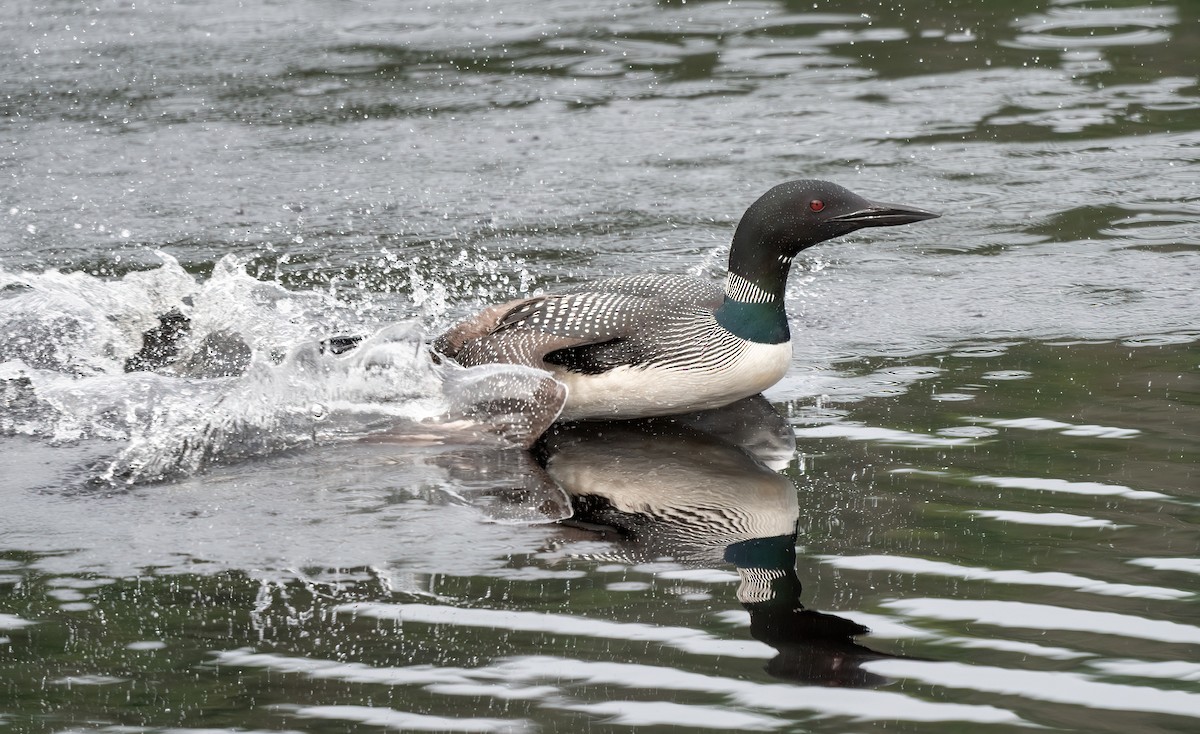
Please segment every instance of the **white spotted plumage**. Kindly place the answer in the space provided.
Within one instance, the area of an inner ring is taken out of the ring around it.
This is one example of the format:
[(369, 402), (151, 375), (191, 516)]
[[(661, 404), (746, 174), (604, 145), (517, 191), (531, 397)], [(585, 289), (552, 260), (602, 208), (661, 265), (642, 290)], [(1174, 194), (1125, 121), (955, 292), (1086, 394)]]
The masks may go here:
[(725, 297), (751, 303), (770, 302), (773, 298), (740, 277), (722, 288), (710, 282), (678, 275), (644, 275), (611, 279), (591, 284), (588, 291), (536, 297), (515, 304), (481, 337), (447, 349), (446, 336), (438, 347), (466, 366), (504, 361), (547, 369), (569, 388), (563, 418), (645, 417), (718, 407), (762, 391), (779, 380), (790, 366), (791, 343), (759, 344), (734, 335), (718, 323), (713, 312)]

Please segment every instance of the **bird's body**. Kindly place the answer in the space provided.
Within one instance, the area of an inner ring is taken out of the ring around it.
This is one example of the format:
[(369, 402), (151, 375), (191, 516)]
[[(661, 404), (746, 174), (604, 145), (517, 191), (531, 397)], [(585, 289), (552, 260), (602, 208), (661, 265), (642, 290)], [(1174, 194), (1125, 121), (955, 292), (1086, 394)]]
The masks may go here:
[[(582, 373), (557, 364), (548, 364), (549, 371), (568, 387), (568, 400), (561, 414), (564, 419), (652, 417), (720, 407), (759, 393), (777, 383), (787, 371), (792, 357), (791, 343), (761, 344), (729, 336), (708, 314), (699, 314), (695, 317), (707, 326), (716, 347), (661, 362), (622, 364), (595, 374)], [(689, 323), (677, 333), (690, 336), (693, 324)], [(702, 331), (699, 336), (709, 336)]]
[(517, 300), (489, 308), (450, 329), (434, 342), (435, 349), (466, 367), (491, 363), (521, 364), (547, 370), (568, 387), (562, 418), (573, 419), (652, 417), (719, 407), (763, 391), (783, 377), (791, 362), (791, 342), (783, 296), (791, 261), (802, 248), (861, 227), (907, 223), (937, 216), (921, 210), (873, 204), (836, 185), (817, 181), (797, 181), (775, 187), (751, 206), (739, 225), (730, 254), (730, 269), (723, 286), (690, 276), (653, 274), (619, 277), (595, 282), (574, 291)]

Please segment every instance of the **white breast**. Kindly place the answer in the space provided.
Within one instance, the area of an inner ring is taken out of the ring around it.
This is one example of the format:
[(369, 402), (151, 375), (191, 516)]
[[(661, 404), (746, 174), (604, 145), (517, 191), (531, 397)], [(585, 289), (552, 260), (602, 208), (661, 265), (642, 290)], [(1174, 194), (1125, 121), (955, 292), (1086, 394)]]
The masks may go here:
[(568, 386), (568, 398), (561, 417), (568, 420), (607, 418), (634, 418), (667, 415), (719, 407), (761, 392), (779, 381), (790, 366), (792, 351), (790, 342), (770, 345), (748, 342), (731, 361), (718, 366), (620, 367), (598, 375), (587, 375), (570, 372), (551, 365), (554, 376)]

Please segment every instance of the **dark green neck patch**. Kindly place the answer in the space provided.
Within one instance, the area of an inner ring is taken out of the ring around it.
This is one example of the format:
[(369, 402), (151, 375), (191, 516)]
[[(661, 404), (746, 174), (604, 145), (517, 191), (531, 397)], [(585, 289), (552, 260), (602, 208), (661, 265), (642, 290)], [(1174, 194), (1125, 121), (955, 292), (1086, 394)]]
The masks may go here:
[(715, 318), (720, 325), (735, 335), (752, 342), (767, 344), (778, 344), (791, 340), (786, 313), (780, 301), (764, 303), (747, 303), (726, 298), (722, 305), (715, 312)]

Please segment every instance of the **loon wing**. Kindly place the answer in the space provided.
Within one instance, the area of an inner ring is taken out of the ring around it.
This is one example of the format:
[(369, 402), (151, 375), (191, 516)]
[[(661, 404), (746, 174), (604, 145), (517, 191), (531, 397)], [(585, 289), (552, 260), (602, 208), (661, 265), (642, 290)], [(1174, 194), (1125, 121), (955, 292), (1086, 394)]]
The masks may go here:
[(567, 293), (580, 292), (611, 293), (645, 297), (684, 306), (691, 306), (713, 310), (720, 306), (724, 298), (724, 289), (719, 285), (711, 281), (691, 276), (672, 274), (642, 274), (604, 279), (587, 284), (576, 291), (568, 290)]
[(466, 367), (495, 363), (519, 364), (545, 369), (544, 357), (557, 350), (611, 341), (632, 333), (632, 319), (620, 316), (620, 307), (630, 301), (647, 299), (619, 294), (580, 293), (537, 297), (517, 300), (489, 308), (453, 327), (434, 341), (434, 348)]
[(623, 365), (636, 365), (646, 361), (647, 333), (653, 333), (662, 322), (692, 308), (671, 299), (653, 298), (621, 292), (590, 291), (536, 297), (511, 302), (490, 308), (452, 328), (433, 342), (435, 349), (466, 367), (494, 363), (520, 364), (545, 369), (548, 364), (559, 365), (573, 371), (595, 374)]
[(435, 349), (465, 366), (493, 363), (521, 364), (545, 369), (548, 364), (587, 374), (598, 374), (620, 366), (635, 366), (664, 357), (659, 336), (665, 322), (694, 320), (696, 313), (717, 309), (725, 294), (716, 283), (689, 276), (652, 274), (619, 277), (593, 282), (577, 291), (516, 300), (488, 308), (450, 329), (434, 341)]

